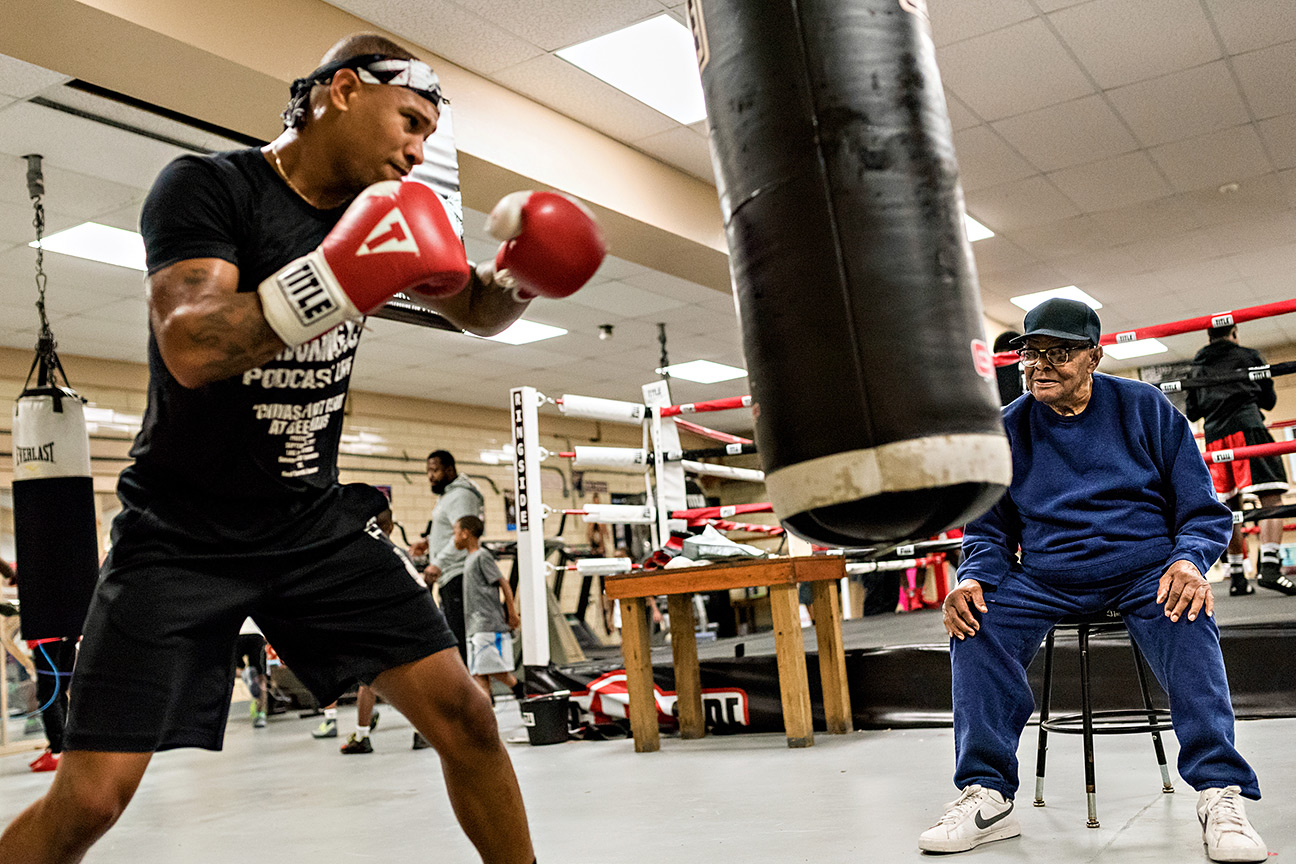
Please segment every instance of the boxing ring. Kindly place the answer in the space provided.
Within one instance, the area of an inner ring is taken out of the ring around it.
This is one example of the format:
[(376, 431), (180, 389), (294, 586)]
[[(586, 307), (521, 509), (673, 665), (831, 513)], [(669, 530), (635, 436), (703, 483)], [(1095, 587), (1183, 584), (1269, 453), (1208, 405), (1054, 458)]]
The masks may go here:
[[(668, 483), (651, 484), (649, 474), (659, 469), (679, 477), (698, 460), (760, 453), (753, 440), (713, 430), (685, 418), (717, 411), (751, 409), (751, 395), (671, 405), (661, 392), (635, 403), (567, 396), (550, 401), (530, 387), (513, 390), (518, 479), (536, 489), (542, 457), (558, 457), (582, 467), (602, 466), (643, 469), (649, 506), (606, 505), (550, 512), (537, 497), (528, 500), (530, 533), (519, 545), (534, 544), (533, 561), (540, 561), (542, 531), (534, 530), (548, 513), (565, 512), (606, 523), (626, 519), (650, 526), (659, 541), (677, 527), (781, 533), (780, 526), (741, 521), (747, 515), (774, 512), (771, 502), (687, 508)], [(937, 609), (853, 620), (843, 592), (841, 636), (851, 724), (855, 729), (942, 726), (951, 723), (948, 647)], [(1237, 714), (1242, 719), (1293, 715), (1296, 704), (1296, 669), (1274, 669), (1268, 658), (1296, 650), (1296, 625), (1291, 620), (1289, 597), (1217, 598), (1217, 616)], [(695, 642), (697, 683), (684, 686), (684, 693), (703, 693), (706, 726), (721, 731), (788, 731), (774, 632)], [(629, 715), (625, 660), (613, 657), (555, 668), (535, 646), (525, 658), (529, 687), (535, 691), (569, 690), (595, 721), (616, 722)], [(644, 443), (638, 448), (581, 448), (548, 455), (526, 436), (539, 422), (538, 407), (555, 403), (565, 415), (641, 425)], [(813, 547), (813, 555), (842, 556), (848, 577), (870, 573), (944, 568), (962, 541), (937, 537), (868, 546)], [(1296, 299), (1102, 336), (1102, 344), (1122, 343), (1296, 312)], [(645, 716), (667, 725), (678, 718), (678, 658), (673, 648), (655, 648), (635, 661), (651, 665), (652, 690)], [(1124, 661), (1126, 644), (1098, 639), (1091, 648), (1102, 679), (1095, 682), (1099, 702), (1117, 707), (1138, 696), (1136, 680)], [(1296, 371), (1296, 363), (1277, 363), (1209, 377), (1161, 381), (1157, 386), (1167, 394), (1214, 384), (1279, 377)], [(805, 655), (811, 729), (828, 730), (831, 726), (812, 642)], [(1208, 463), (1296, 453), (1296, 440), (1202, 453)], [(1296, 505), (1238, 511), (1233, 520), (1244, 525), (1271, 518), (1296, 518)], [(605, 575), (641, 573), (639, 565), (592, 560), (572, 568)], [(1060, 682), (1053, 701), (1057, 710), (1078, 710), (1080, 695), (1074, 682)], [(718, 446), (686, 449), (677, 444), (680, 429), (714, 440)], [(759, 481), (760, 471), (699, 463), (723, 476)], [(997, 366), (1020, 362), (1014, 353), (994, 356)], [(544, 579), (544, 568), (531, 565), (530, 580)], [(1028, 672), (1037, 686), (1043, 674), (1037, 663)], [(1269, 424), (1274, 430), (1296, 426), (1296, 419)], [(690, 737), (696, 734), (697, 714), (689, 711)], [(1059, 645), (1063, 655), (1077, 649)]]

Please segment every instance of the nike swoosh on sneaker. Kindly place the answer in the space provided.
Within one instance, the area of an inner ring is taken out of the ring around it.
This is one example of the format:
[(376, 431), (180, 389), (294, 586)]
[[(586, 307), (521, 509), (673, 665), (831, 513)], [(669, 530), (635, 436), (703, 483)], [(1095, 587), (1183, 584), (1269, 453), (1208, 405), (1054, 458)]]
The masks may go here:
[(974, 816), (974, 821), (978, 829), (984, 830), (1005, 818), (1013, 811), (1014, 803), (1009, 800), (1007, 809), (987, 820), (983, 819), (979, 810)]

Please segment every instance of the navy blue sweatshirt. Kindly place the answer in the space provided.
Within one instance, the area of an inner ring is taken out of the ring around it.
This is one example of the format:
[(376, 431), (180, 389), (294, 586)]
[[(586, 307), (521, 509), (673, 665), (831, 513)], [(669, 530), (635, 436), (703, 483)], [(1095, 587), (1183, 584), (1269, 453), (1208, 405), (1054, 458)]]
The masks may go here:
[(1009, 490), (991, 510), (966, 526), (963, 544), (965, 559), (957, 572), (960, 579), (974, 578), (986, 586), (998, 584), (1011, 569), (1020, 568), (1033, 577), (1052, 584), (1097, 582), (1184, 558), (1204, 574), (1223, 552), (1232, 530), (1230, 510), (1218, 501), (1188, 422), (1156, 388), (1141, 382), (1095, 373), (1091, 401), (1080, 415), (1063, 417), (1027, 393), (1004, 409), (1004, 421), (1012, 452), (1013, 476)]

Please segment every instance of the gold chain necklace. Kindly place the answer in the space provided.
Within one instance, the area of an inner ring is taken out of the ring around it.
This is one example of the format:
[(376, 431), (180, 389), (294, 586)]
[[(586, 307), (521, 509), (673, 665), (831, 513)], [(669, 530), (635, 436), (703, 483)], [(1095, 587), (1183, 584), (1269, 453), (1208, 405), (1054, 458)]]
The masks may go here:
[(319, 207), (294, 184), (283, 167), (278, 152), (272, 148), (270, 152), (276, 172), (293, 192), (310, 206), (316, 209), (323, 209)]

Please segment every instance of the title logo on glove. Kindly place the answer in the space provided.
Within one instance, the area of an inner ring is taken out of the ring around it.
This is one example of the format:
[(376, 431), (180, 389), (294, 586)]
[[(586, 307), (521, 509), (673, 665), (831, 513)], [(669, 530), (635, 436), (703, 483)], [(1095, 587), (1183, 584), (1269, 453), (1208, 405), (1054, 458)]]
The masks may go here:
[(412, 232), (399, 207), (393, 207), (376, 225), (356, 251), (357, 256), (372, 254), (407, 253), (419, 254), (419, 249)]

